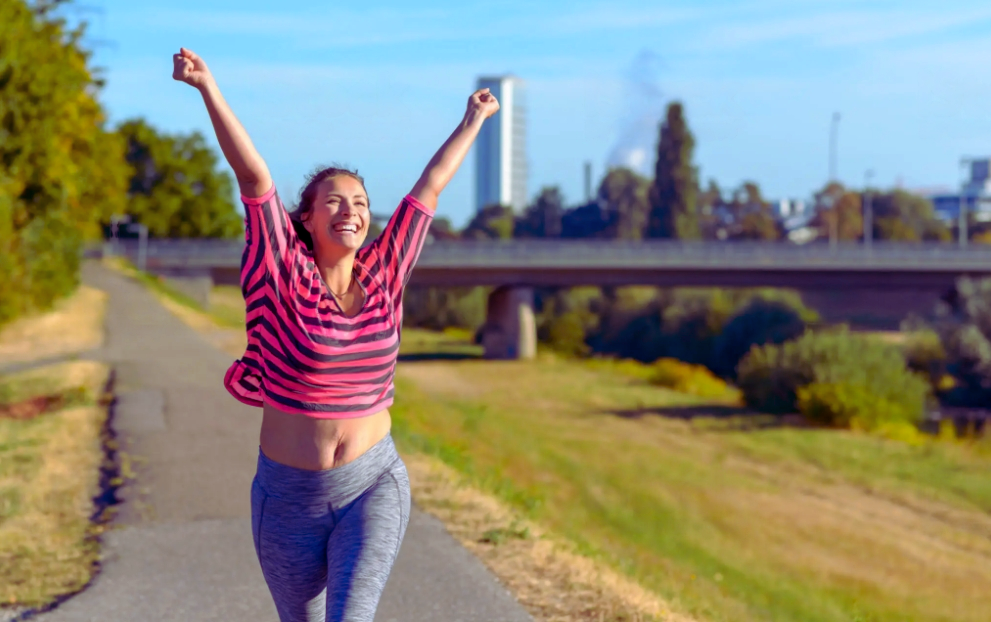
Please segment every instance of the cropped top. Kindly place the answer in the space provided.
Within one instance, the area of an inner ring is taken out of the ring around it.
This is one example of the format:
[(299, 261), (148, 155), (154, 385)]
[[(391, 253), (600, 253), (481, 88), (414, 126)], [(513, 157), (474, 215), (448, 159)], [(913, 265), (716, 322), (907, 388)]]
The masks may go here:
[(312, 253), (299, 238), (274, 187), (261, 198), (244, 198), (246, 245), (242, 257), (240, 280), (246, 306), (247, 347), (244, 355), (230, 366), (223, 381), (228, 391), (241, 402), (260, 407), (267, 402), (286, 412), (328, 419), (362, 417), (379, 411), (393, 404), (395, 368), (399, 346), (402, 315), (402, 294), (423, 244), (433, 213), (412, 197), (406, 195), (379, 236), (356, 253), (354, 268), (356, 280), (365, 294), (364, 304), (355, 316), (346, 316), (325, 286)]

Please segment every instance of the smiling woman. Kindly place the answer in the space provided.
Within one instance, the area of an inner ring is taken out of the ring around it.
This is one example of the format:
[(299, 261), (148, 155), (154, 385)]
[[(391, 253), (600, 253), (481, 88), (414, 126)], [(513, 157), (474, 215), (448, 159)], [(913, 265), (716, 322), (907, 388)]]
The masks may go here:
[(484, 88), (471, 95), (463, 120), (435, 155), (376, 240), (364, 246), (370, 223), (369, 201), (363, 180), (355, 171), (334, 167), (311, 174), (293, 216), (284, 209), (266, 164), (227, 104), (203, 59), (185, 48), (174, 56), (174, 78), (200, 90), (223, 152), (238, 181), (246, 212), (246, 242), (240, 280), (246, 305), (247, 350), (227, 371), (224, 385), (237, 400), (263, 409), (257, 472), (251, 493), (254, 545), (282, 621), (371, 621), (410, 519), (409, 475), (392, 442), (390, 413), (402, 317), (402, 294), (425, 239), (439, 196), (460, 165), (485, 120), (500, 109), (497, 100)]

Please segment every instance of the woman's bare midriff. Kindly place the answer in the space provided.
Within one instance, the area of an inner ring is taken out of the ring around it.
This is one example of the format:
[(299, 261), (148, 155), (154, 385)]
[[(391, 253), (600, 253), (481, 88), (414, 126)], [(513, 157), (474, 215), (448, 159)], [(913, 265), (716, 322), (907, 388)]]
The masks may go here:
[(388, 409), (363, 417), (344, 419), (321, 419), (284, 412), (269, 404), (264, 404), (260, 439), (261, 451), (271, 460), (292, 467), (314, 471), (336, 468), (356, 459), (385, 437), (391, 430), (391, 417)]

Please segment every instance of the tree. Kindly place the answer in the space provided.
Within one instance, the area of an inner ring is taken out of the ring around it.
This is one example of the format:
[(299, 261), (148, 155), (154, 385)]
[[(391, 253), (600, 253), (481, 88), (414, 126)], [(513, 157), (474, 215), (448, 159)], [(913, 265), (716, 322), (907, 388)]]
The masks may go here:
[(566, 210), (562, 216), (562, 237), (571, 239), (600, 238), (610, 237), (611, 233), (614, 229), (615, 214), (604, 208), (599, 199), (590, 203)]
[(44, 308), (77, 286), (81, 242), (99, 235), (99, 222), (124, 205), (127, 169), (123, 161), (123, 145), (118, 136), (105, 129), (106, 116), (95, 96), (102, 83), (89, 67), (89, 53), (80, 46), (86, 24), (70, 30), (52, 11), (60, 2), (27, 3), (22, 0), (0, 1), (0, 292), (0, 324), (32, 308)]
[(731, 200), (727, 207), (734, 221), (730, 236), (732, 239), (747, 240), (773, 241), (780, 240), (784, 235), (783, 229), (772, 212), (769, 203), (764, 199), (758, 183), (751, 181), (747, 181), (734, 191)]
[(843, 185), (836, 182), (831, 182), (815, 195), (816, 214), (810, 224), (818, 228), (820, 237), (828, 239), (835, 231), (838, 235), (838, 240), (848, 241), (863, 239), (863, 220), (861, 194), (846, 189)]
[(492, 204), (479, 210), (463, 231), (461, 237), (467, 240), (502, 239), (511, 239), (514, 229), (514, 215), (511, 207), (498, 204)]
[(896, 189), (890, 192), (872, 195), (874, 219), (874, 235), (877, 239), (907, 241), (947, 241), (951, 238), (949, 229), (937, 219), (932, 202), (925, 198), (900, 189)]
[(694, 139), (685, 121), (681, 102), (674, 102), (668, 105), (665, 121), (661, 125), (654, 181), (649, 194), (650, 211), (648, 227), (648, 237), (659, 238), (700, 239), (700, 234), (697, 211), (697, 172), (692, 163)]
[(127, 211), (134, 220), (147, 226), (150, 235), (158, 237), (236, 237), (242, 233), (243, 220), (236, 210), (232, 200), (233, 185), (230, 174), (225, 170), (219, 170), (217, 154), (206, 146), (203, 136), (197, 132), (186, 135), (171, 135), (159, 132), (141, 119), (134, 119), (120, 125), (118, 131), (127, 143), (126, 160), (131, 167)]
[(513, 237), (557, 238), (561, 236), (561, 223), (563, 211), (563, 198), (557, 185), (543, 188), (534, 203), (527, 207), (523, 214), (515, 223)]
[(724, 220), (721, 214), (725, 209), (722, 191), (715, 179), (710, 179), (705, 190), (700, 192), (698, 201), (700, 234), (702, 238), (707, 240), (724, 239), (726, 234)]
[(444, 241), (457, 240), (459, 235), (448, 217), (435, 216), (428, 230), (427, 234), (431, 239)]
[(603, 233), (604, 237), (627, 240), (640, 240), (643, 236), (649, 212), (648, 196), (650, 184), (646, 178), (625, 167), (611, 168), (600, 184), (598, 192), (599, 202), (606, 211), (611, 225)]

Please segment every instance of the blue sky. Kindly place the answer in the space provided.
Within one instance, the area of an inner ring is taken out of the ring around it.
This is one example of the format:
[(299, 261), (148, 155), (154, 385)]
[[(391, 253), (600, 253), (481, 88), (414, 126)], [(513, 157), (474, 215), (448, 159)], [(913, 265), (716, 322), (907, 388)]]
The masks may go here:
[[(91, 22), (88, 39), (109, 83), (101, 96), (115, 122), (137, 115), (168, 131), (202, 130), (213, 140), (207, 116), (194, 90), (171, 80), (171, 54), (183, 45), (203, 56), (270, 167), (284, 197), (295, 196), (304, 174), (317, 164), (338, 161), (356, 166), (365, 177), (374, 208), (395, 205), (415, 182), (427, 161), (458, 123), (478, 75), (511, 72), (528, 81), (530, 196), (546, 185), (559, 185), (570, 204), (582, 199), (583, 162), (591, 160), (596, 180), (627, 146), (654, 149), (658, 120), (668, 100), (682, 100), (697, 143), (695, 158), (703, 179), (715, 178), (725, 189), (755, 179), (769, 197), (808, 197), (828, 175), (828, 136), (831, 113), (840, 111), (838, 173), (844, 183), (861, 186), (866, 169), (874, 169), (876, 185), (913, 187), (955, 184), (960, 179), (959, 156), (991, 154), (991, 3), (958, 1), (936, 3), (910, 0), (865, 2), (756, 0), (675, 2), (616, 0), (461, 2), (446, 0), (330, 3), (197, 0), (156, 1), (80, 0), (73, 12)], [(465, 223), (473, 209), (474, 158), (472, 153), (441, 198), (440, 210), (457, 224)]]

